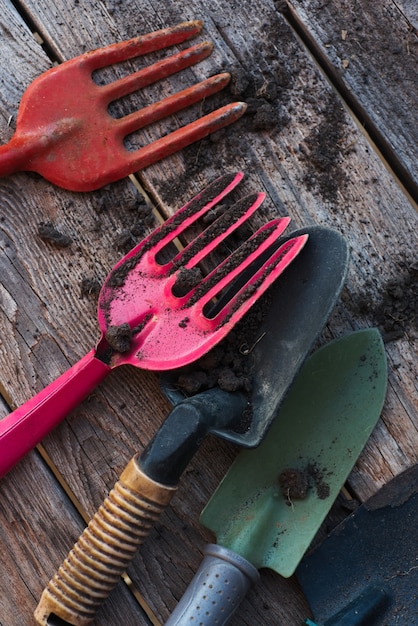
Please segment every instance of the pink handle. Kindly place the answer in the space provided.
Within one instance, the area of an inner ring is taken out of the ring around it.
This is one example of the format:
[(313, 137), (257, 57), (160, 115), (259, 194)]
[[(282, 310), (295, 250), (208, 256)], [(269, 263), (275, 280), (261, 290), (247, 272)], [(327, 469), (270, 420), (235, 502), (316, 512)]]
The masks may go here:
[(28, 452), (72, 411), (110, 372), (112, 368), (95, 357), (96, 351), (94, 349), (52, 383), (20, 407), (0, 421), (0, 478), (6, 473)]

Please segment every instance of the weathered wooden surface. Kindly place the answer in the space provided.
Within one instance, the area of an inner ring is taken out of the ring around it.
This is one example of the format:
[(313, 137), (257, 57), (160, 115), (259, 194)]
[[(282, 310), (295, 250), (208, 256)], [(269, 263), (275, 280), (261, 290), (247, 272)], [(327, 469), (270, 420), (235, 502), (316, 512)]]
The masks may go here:
[(418, 78), (418, 35), (416, 3), (385, 0), (374, 4), (363, 0), (354, 2), (313, 0), (306, 1), (292, 0), (282, 9), (307, 41), (316, 57), (321, 61), (349, 101), (359, 119), (375, 140), (385, 156), (414, 195), (418, 196), (418, 180), (416, 164), (418, 155), (418, 131), (417, 127), (418, 105), (416, 97)]
[[(26, 12), (58, 62), (87, 50), (193, 17), (205, 20), (204, 36), (216, 44), (215, 52), (207, 61), (144, 94), (146, 98), (159, 98), (170, 89), (187, 85), (221, 70), (230, 69), (233, 75), (232, 92), (215, 98), (213, 102), (253, 98), (257, 105), (265, 99), (275, 121), (258, 129), (251, 114), (216, 138), (187, 149), (140, 174), (141, 182), (168, 215), (219, 173), (243, 168), (248, 174), (244, 190), (266, 190), (270, 215), (291, 214), (294, 227), (314, 223), (334, 226), (346, 235), (353, 251), (350, 274), (341, 299), (324, 332), (322, 341), (360, 327), (383, 324), (383, 308), (387, 319), (403, 316), (395, 339), (386, 343), (390, 369), (387, 401), (380, 422), (349, 481), (358, 498), (364, 499), (392, 476), (417, 461), (418, 446), (416, 392), (417, 324), (413, 314), (396, 306), (413, 291), (411, 266), (416, 263), (417, 215), (413, 206), (342, 106), (273, 2), (203, 2), (109, 2), (101, 3), (25, 2)], [(1, 386), (11, 408), (21, 404), (87, 352), (97, 340), (96, 293), (80, 292), (83, 277), (100, 282), (125, 250), (118, 249), (119, 234), (137, 239), (143, 216), (136, 192), (129, 180), (90, 194), (75, 194), (53, 187), (33, 174), (18, 174), (0, 181), (1, 232), (0, 311), (1, 342), (0, 346)], [(87, 515), (92, 515), (134, 451), (142, 449), (169, 410), (154, 373), (120, 367), (42, 444)], [(52, 475), (34, 452), (1, 482), (2, 543), (8, 548), (1, 551), (2, 586), (0, 623), (9, 626), (29, 624), (40, 593), (80, 530), (82, 523)], [(177, 495), (128, 571), (155, 615), (154, 624), (167, 618), (197, 567), (205, 541), (213, 538), (198, 525), (198, 514), (237, 451), (233, 447), (214, 439), (206, 441), (186, 472)], [(0, 0), (0, 136), (3, 143), (11, 136), (20, 98), (31, 79), (52, 64), (7, 0)], [(300, 624), (308, 609), (295, 583), (263, 571), (262, 585), (250, 593), (233, 624)], [(148, 624), (121, 584), (97, 620), (97, 625), (114, 624), (118, 614), (124, 624)], [(37, 237), (39, 222), (50, 222), (73, 239), (69, 248), (56, 248)], [(150, 141), (174, 123), (166, 120), (141, 134), (141, 140)], [(405, 290), (389, 298), (392, 280)], [(183, 121), (199, 114), (199, 107), (176, 118)], [(402, 140), (408, 141), (408, 128), (397, 128)], [(41, 505), (47, 499), (54, 516)], [(384, 332), (393, 338), (393, 323)], [(29, 519), (29, 531), (20, 523)], [(33, 567), (34, 554), (41, 567)], [(411, 85), (409, 97), (416, 102)], [(25, 592), (6, 593), (11, 588)]]

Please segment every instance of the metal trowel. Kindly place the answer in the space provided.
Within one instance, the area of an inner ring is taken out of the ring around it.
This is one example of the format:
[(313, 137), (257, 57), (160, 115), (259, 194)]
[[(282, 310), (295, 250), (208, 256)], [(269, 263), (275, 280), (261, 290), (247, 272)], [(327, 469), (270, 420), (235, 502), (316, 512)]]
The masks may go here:
[(192, 623), (218, 626), (228, 624), (250, 586), (258, 580), (258, 569), (267, 567), (287, 578), (292, 575), (322, 523), (356, 461), (379, 417), (385, 397), (387, 373), (385, 353), (381, 336), (375, 328), (352, 333), (319, 349), (305, 363), (287, 395), (267, 436), (258, 448), (241, 452), (202, 513), (200, 522), (216, 534), (217, 544), (206, 547), (204, 560), (185, 594), (166, 624), (170, 626)]
[(337, 527), (333, 531), (325, 541), (303, 559), (296, 573), (308, 600), (315, 620), (306, 620), (306, 624), (314, 626), (412, 626), (418, 622), (418, 466), (417, 464), (392, 479)]

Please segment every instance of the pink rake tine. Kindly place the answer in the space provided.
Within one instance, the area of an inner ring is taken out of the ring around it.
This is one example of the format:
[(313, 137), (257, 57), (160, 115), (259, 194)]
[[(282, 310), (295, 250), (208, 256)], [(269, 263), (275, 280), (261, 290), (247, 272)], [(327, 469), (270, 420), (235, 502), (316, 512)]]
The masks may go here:
[(186, 269), (192, 269), (200, 263), (223, 241), (250, 218), (253, 213), (260, 207), (265, 198), (266, 193), (256, 193), (245, 197), (234, 205), (219, 217), (200, 235), (192, 242), (187, 245), (185, 249), (175, 256), (171, 263), (174, 269), (178, 269), (181, 265)]
[[(196, 307), (194, 314), (204, 317), (208, 322), (208, 328), (214, 329), (227, 322), (232, 325), (245, 314), (254, 303), (267, 289), (293, 260), (299, 253), (308, 239), (308, 235), (302, 235), (289, 240), (272, 253), (262, 265), (219, 312), (212, 319), (206, 316), (204, 310), (208, 303), (218, 296), (220, 292), (230, 285), (244, 270), (261, 257), (266, 250), (275, 243), (290, 222), (290, 217), (273, 220), (260, 228), (257, 232), (234, 253), (207, 276), (191, 295), (191, 301), (198, 300), (192, 307)], [(226, 267), (236, 264), (236, 259), (244, 247), (265, 235), (267, 235), (262, 242), (257, 245), (255, 250), (246, 256), (245, 260), (238, 264), (222, 278), (222, 274)], [(203, 295), (197, 295), (203, 291), (208, 283), (214, 285)], [(190, 294), (185, 299), (190, 298)]]
[(154, 122), (158, 121), (200, 101), (221, 90), (227, 85), (230, 79), (230, 74), (224, 73), (210, 78), (195, 85), (172, 95), (162, 100), (130, 114), (122, 118), (115, 120), (115, 126), (120, 133), (122, 138)]
[[(223, 200), (243, 180), (244, 172), (238, 172), (221, 176), (202, 192), (182, 207), (168, 220), (161, 225), (159, 229), (152, 233), (141, 243), (135, 247), (120, 261), (115, 264), (113, 271), (106, 282), (112, 281), (112, 276), (127, 259), (134, 258), (141, 249), (145, 249), (147, 256), (147, 268), (156, 275), (164, 273), (174, 265), (174, 259), (167, 264), (161, 265), (155, 261), (160, 251), (180, 236), (197, 221)], [(219, 193), (216, 193), (216, 186), (219, 186)], [(178, 260), (181, 253), (174, 258)], [(194, 208), (198, 205), (197, 210)]]
[(210, 55), (213, 50), (213, 44), (209, 42), (204, 42), (175, 54), (155, 63), (145, 67), (127, 76), (103, 86), (99, 87), (103, 104), (108, 104), (114, 100), (125, 96), (181, 71), (182, 70), (196, 64)]
[(172, 27), (166, 28), (133, 38), (125, 42), (112, 44), (105, 47), (94, 50), (88, 53), (84, 62), (87, 68), (92, 71), (114, 64), (121, 62), (181, 43), (196, 36), (201, 32), (203, 25), (202, 21), (196, 20), (194, 21), (184, 22)]

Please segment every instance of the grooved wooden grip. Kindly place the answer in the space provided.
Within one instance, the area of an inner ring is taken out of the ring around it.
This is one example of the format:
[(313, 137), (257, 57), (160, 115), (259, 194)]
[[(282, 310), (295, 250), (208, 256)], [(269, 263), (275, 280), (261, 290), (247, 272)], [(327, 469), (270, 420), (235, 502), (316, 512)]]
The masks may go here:
[(72, 626), (85, 626), (93, 620), (96, 612), (117, 583), (139, 547), (175, 493), (177, 487), (167, 487), (156, 482), (146, 476), (139, 467), (135, 456), (127, 465), (119, 480), (92, 519), (55, 575), (44, 590), (34, 614), (38, 623), (47, 626), (48, 617), (52, 615), (57, 616)]

